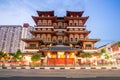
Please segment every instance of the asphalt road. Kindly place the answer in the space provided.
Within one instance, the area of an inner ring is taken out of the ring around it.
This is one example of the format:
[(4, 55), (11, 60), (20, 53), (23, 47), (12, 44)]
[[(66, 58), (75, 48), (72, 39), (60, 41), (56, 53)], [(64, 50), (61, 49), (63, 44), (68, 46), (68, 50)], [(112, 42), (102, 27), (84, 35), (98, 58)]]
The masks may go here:
[(27, 69), (29, 70), (23, 69), (18, 70), (16, 69), (9, 69), (11, 70), (3, 69), (5, 70), (0, 70), (0, 80), (120, 80), (120, 70), (103, 70), (105, 69), (99, 70), (39, 70)]

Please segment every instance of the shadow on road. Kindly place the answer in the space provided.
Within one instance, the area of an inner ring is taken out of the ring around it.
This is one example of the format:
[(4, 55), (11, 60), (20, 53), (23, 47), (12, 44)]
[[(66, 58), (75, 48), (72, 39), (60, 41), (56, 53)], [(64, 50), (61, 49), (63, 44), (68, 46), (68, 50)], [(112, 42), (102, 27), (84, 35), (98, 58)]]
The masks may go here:
[(89, 78), (72, 78), (58, 77), (0, 77), (0, 80), (120, 80), (120, 77), (103, 77)]

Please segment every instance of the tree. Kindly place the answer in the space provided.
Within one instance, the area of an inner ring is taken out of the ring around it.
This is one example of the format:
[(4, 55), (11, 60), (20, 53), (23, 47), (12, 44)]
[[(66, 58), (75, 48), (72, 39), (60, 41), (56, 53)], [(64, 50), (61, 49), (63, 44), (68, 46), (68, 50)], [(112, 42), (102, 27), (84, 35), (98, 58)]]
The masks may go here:
[(106, 53), (106, 50), (105, 49), (101, 49), (101, 53)]
[(110, 55), (106, 53), (105, 55), (104, 53), (105, 59), (109, 59), (110, 57)]
[(120, 52), (120, 40), (118, 43), (119, 50)]
[(4, 54), (2, 53), (4, 52), (0, 51), (0, 58), (2, 58)]
[(22, 54), (21, 50), (19, 49), (18, 49), (15, 55), (16, 60), (17, 59), (21, 59), (23, 55)]
[(120, 40), (118, 43), (118, 47), (120, 48)]
[(40, 61), (41, 57), (40, 54), (34, 54), (31, 58), (32, 61), (35, 62)]

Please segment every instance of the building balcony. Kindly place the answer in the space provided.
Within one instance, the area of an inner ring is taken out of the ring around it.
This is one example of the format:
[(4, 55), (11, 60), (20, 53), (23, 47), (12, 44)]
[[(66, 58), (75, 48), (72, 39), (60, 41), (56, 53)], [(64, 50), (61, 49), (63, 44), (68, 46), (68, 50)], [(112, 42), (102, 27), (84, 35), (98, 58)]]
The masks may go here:
[(98, 48), (93, 48), (89, 47), (91, 48), (82, 48), (85, 50), (96, 50)]
[(74, 31), (76, 30), (72, 31), (68, 30), (70, 31), (65, 31), (65, 33), (81, 33), (88, 34), (92, 31)]
[(67, 28), (86, 28), (86, 25), (68, 25)]
[(67, 31), (67, 29), (65, 28), (60, 28), (62, 29), (56, 28), (54, 28), (54, 31)]
[(62, 32), (57, 32), (56, 35), (66, 35)]
[(53, 25), (35, 25), (34, 28), (54, 28)]
[(55, 31), (49, 30), (42, 30), (40, 31), (29, 31), (33, 34), (40, 33), (55, 33)]

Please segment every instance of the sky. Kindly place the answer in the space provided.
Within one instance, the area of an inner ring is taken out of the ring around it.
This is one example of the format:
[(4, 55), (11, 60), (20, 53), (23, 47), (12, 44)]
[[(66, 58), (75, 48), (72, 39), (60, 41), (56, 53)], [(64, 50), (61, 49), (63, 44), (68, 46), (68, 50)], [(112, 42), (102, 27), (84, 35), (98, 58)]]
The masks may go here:
[(99, 47), (103, 45), (111, 42), (118, 41), (120, 40), (120, 0), (0, 0), (0, 25), (23, 25), (23, 23), (28, 23), (32, 26), (36, 25), (35, 24), (31, 16), (38, 16), (36, 11), (38, 10), (42, 11), (53, 10), (55, 11), (55, 15), (58, 16), (64, 16), (66, 15), (66, 11), (84, 11), (84, 15), (82, 16), (89, 16), (89, 18), (85, 25), (86, 25), (88, 31), (89, 30), (92, 32), (89, 34), (89, 38), (97, 38), (102, 40), (94, 45), (96, 45), (96, 47)]

